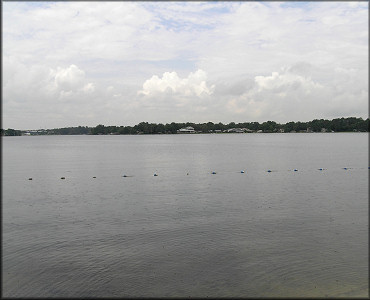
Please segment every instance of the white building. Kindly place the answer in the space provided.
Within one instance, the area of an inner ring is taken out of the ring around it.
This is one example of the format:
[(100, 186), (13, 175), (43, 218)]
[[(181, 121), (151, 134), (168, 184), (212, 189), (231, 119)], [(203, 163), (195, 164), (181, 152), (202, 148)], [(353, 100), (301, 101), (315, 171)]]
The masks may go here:
[(230, 130), (229, 128), (227, 132), (231, 133), (229, 132), (236, 133), (244, 133), (244, 130), (240, 128), (231, 128)]
[(193, 127), (189, 126), (188, 127), (182, 128), (178, 130), (177, 129), (177, 133), (195, 133), (195, 131)]

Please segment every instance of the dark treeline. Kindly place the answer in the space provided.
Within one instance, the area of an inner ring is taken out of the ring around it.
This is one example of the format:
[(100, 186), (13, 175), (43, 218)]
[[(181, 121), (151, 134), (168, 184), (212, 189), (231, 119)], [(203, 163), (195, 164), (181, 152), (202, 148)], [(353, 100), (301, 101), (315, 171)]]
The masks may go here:
[(13, 129), (6, 129), (8, 130), (1, 129), (1, 135), (4, 136), (4, 135), (7, 136), (20, 136), (22, 135), (22, 131)]
[(82, 127), (84, 126), (53, 129), (46, 129), (23, 131), (11, 129), (1, 129), (1, 134), (6, 136), (25, 135), (80, 135), (84, 134), (99, 135), (115, 134), (119, 135), (144, 134), (176, 134), (179, 129), (186, 127), (193, 127), (195, 132), (199, 133), (222, 132), (227, 132), (234, 128), (243, 129), (240, 131), (247, 132), (313, 132), (369, 132), (369, 117), (365, 120), (361, 118), (351, 117), (347, 118), (338, 118), (331, 120), (317, 119), (307, 122), (289, 122), (285, 124), (280, 124), (273, 121), (267, 121), (262, 123), (256, 122), (252, 122), (236, 123), (232, 122), (227, 124), (210, 122), (197, 124), (193, 123), (176, 123), (158, 124), (154, 123), (142, 122), (134, 126), (105, 126), (100, 124), (95, 127)]

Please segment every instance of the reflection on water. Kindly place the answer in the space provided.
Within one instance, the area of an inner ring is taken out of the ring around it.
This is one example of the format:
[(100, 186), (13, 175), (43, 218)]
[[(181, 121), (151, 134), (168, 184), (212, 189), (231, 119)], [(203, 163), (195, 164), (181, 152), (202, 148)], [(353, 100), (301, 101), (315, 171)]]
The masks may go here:
[[(276, 134), (149, 136), (92, 136), (8, 137), (3, 140), (3, 296), (24, 297), (287, 297), (345, 297), (368, 296), (368, 161), (367, 134)], [(133, 177), (121, 177), (128, 173)]]

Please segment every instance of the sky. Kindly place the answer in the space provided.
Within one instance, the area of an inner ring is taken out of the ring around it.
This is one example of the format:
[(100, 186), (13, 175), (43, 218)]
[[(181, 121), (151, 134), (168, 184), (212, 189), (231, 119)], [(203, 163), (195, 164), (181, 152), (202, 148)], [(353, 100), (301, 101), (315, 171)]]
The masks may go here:
[(368, 2), (254, 2), (192, 2), (84, 2), (4, 2), (2, 4), (2, 128), (12, 128), (21, 130), (103, 125), (132, 126), (141, 122), (157, 123), (186, 122), (202, 123), (263, 122), (270, 120), (279, 123), (348, 117), (368, 118), (369, 45)]

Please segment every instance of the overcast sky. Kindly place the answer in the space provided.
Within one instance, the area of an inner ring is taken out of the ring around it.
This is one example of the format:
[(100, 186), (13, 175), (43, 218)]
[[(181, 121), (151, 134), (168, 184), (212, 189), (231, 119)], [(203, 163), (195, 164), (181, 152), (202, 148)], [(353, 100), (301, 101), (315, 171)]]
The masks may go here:
[(31, 129), (105, 125), (134, 125), (143, 121), (157, 123), (184, 122), (262, 122), (270, 120), (282, 123), (293, 121), (308, 121), (318, 118), (330, 119), (340, 117), (368, 117), (368, 2), (363, 2), (3, 2), (3, 67), (2, 128)]

